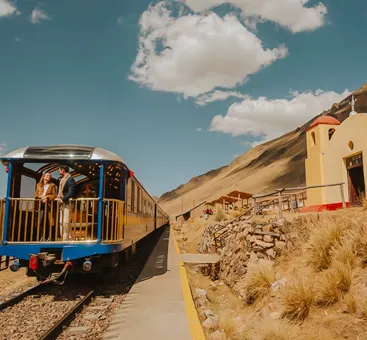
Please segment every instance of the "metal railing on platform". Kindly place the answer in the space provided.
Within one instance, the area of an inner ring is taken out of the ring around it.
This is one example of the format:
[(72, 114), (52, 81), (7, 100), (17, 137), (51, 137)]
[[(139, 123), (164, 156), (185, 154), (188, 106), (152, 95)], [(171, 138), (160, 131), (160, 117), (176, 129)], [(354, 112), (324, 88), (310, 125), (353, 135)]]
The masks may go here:
[(102, 237), (104, 243), (106, 243), (122, 241), (123, 237), (124, 213), (124, 202), (119, 200), (113, 199), (104, 199), (104, 203), (105, 207), (104, 214), (105, 220)]
[(26, 198), (10, 198), (10, 207), (7, 238), (8, 242), (56, 242), (61, 240), (66, 241), (89, 241), (97, 239), (97, 198), (90, 198), (72, 199), (66, 204), (56, 200), (51, 202), (43, 203), (40, 199)]
[[(41, 200), (32, 198), (10, 198), (10, 205), (8, 227), (8, 231), (6, 236), (6, 240), (13, 243), (73, 241), (76, 242), (87, 242), (96, 241), (98, 237), (98, 198), (84, 198), (72, 199), (66, 204), (56, 200), (44, 203)], [(112, 199), (104, 199), (102, 215), (102, 242), (108, 243), (121, 241), (123, 237), (124, 215), (124, 202)], [(3, 234), (5, 209), (5, 200), (0, 200), (0, 223), (1, 235)]]
[(5, 199), (0, 199), (0, 235), (3, 235), (4, 222), (5, 218)]

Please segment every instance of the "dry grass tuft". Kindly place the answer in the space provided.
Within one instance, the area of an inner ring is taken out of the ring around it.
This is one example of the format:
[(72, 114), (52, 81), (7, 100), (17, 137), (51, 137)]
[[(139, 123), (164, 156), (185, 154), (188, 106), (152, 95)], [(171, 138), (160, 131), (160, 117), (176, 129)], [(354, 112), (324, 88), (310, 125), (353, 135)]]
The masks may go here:
[(217, 204), (216, 206), (216, 210), (215, 221), (219, 222), (223, 220), (227, 217), (222, 207), (222, 205)]
[(358, 258), (360, 258), (363, 264), (367, 264), (367, 226), (363, 224), (360, 224), (359, 226), (353, 229), (346, 232), (346, 237), (348, 237), (348, 241), (355, 247), (356, 254)]
[(263, 319), (253, 325), (250, 339), (253, 340), (299, 340), (304, 338), (300, 329), (297, 325), (292, 323), (285, 319), (281, 320)]
[(311, 308), (314, 302), (314, 292), (311, 284), (309, 280), (305, 280), (304, 278), (299, 277), (295, 279), (281, 291), (280, 300), (283, 307), (283, 317), (286, 317), (291, 320), (297, 320), (301, 321), (305, 319), (309, 314)]
[(367, 299), (362, 299), (362, 301), (359, 301), (358, 304), (358, 309), (363, 313), (364, 317), (367, 317)]
[(257, 263), (249, 262), (247, 268), (247, 273), (245, 274), (244, 285), (246, 292), (247, 302), (250, 303), (255, 299), (265, 296), (268, 293), (272, 283), (275, 281), (275, 273), (272, 261), (265, 260), (261, 260)]
[(358, 199), (362, 206), (362, 211), (363, 211), (367, 210), (367, 201), (366, 196), (362, 193), (361, 192), (358, 196)]
[(310, 238), (306, 248), (307, 252), (307, 256), (306, 263), (314, 268), (315, 270), (319, 271), (330, 268), (331, 260), (332, 250), (342, 244), (342, 238), (346, 230), (350, 227), (350, 223), (342, 220), (336, 220), (333, 218), (329, 218), (318, 221), (319, 225), (314, 231)]
[(226, 309), (224, 310), (220, 310), (219, 313), (219, 329), (224, 330), (227, 336), (229, 336), (232, 338), (236, 338), (239, 329), (241, 325), (241, 320), (238, 316), (233, 310)]
[(333, 264), (333, 270), (335, 274), (336, 283), (338, 288), (339, 289), (343, 292), (348, 292), (350, 289), (352, 284), (353, 274), (352, 269), (349, 263), (345, 263), (341, 262), (338, 261)]
[(315, 287), (317, 287), (317, 295), (316, 300), (317, 304), (327, 306), (332, 304), (340, 300), (342, 294), (341, 293), (337, 286), (336, 282), (334, 281), (334, 277), (331, 272), (327, 272), (323, 275), (322, 279), (317, 280)]
[(317, 281), (316, 285), (317, 295), (317, 303), (323, 305), (330, 305), (340, 300), (342, 293), (347, 293), (350, 289), (352, 284), (353, 274), (351, 266), (348, 263), (336, 262), (333, 267), (321, 275)]
[(347, 237), (343, 237), (342, 243), (338, 243), (337, 245), (332, 247), (330, 253), (332, 257), (332, 262), (348, 264), (352, 269), (356, 268), (359, 264), (357, 253), (357, 246), (355, 242)]
[(348, 293), (343, 296), (342, 301), (347, 307), (348, 308), (348, 312), (352, 314), (356, 314), (359, 308), (359, 304), (357, 291), (355, 289), (351, 289)]

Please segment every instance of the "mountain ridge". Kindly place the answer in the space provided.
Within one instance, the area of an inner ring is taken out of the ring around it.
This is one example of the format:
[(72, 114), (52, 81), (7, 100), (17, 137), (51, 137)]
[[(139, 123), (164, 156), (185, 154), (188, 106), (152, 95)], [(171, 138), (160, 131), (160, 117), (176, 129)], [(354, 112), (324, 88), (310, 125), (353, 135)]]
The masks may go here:
[(271, 190), (281, 187), (291, 187), (305, 185), (305, 161), (307, 152), (305, 132), (308, 127), (314, 120), (323, 115), (329, 115), (342, 122), (348, 117), (351, 110), (351, 98), (353, 94), (356, 99), (355, 110), (360, 113), (367, 113), (367, 82), (338, 103), (334, 103), (329, 110), (324, 111), (297, 128), (275, 139), (254, 147), (238, 157), (231, 163), (192, 178), (187, 182), (170, 191), (163, 194), (159, 197), (159, 203), (167, 213), (174, 215), (180, 213), (182, 209), (186, 210), (192, 207), (194, 203), (217, 198), (228, 193), (233, 190), (240, 190), (255, 193)]

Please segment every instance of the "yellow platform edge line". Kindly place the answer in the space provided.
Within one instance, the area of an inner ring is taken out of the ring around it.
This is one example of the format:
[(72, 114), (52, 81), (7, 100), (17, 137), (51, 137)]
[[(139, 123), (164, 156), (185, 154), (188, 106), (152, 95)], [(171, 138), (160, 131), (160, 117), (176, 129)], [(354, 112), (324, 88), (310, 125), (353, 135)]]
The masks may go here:
[[(206, 339), (202, 328), (192, 296), (188, 278), (185, 266), (182, 260), (179, 264), (182, 293), (184, 298), (185, 308), (188, 320), (191, 337), (194, 340), (204, 340)], [(171, 227), (171, 231), (173, 235), (173, 240), (177, 254), (181, 254), (176, 238), (176, 234)]]

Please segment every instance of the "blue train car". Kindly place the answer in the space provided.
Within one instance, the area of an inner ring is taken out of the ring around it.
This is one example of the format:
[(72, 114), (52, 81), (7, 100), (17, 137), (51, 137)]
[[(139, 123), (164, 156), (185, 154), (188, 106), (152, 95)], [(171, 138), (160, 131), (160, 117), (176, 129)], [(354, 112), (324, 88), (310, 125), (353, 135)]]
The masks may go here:
[[(6, 196), (0, 203), (0, 224), (2, 239), (0, 247), (0, 255), (16, 258), (10, 269), (14, 271), (26, 266), (28, 276), (35, 276), (40, 280), (60, 279), (65, 272), (103, 273), (117, 266), (120, 260), (121, 252), (157, 229), (169, 223), (169, 217), (149, 194), (120, 157), (110, 151), (95, 147), (75, 145), (58, 145), (41, 147), (27, 147), (14, 150), (0, 159), (6, 168), (8, 178)], [(68, 181), (62, 181), (59, 175), (65, 175)]]

